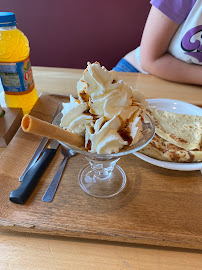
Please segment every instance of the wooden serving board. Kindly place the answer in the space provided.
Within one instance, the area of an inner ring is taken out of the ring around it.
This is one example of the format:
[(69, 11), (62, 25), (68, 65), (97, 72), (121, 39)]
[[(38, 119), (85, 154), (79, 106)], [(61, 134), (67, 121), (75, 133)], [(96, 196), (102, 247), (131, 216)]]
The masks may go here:
[[(68, 162), (54, 200), (50, 203), (42, 202), (42, 197), (54, 175), (62, 159), (60, 151), (58, 151), (30, 198), (24, 205), (18, 205), (9, 201), (9, 193), (20, 185), (18, 179), (37, 147), (42, 138), (25, 133), (20, 128), (2, 155), (0, 162), (0, 228), (8, 229), (17, 231), (95, 239), (155, 245), (202, 249), (202, 177), (200, 171), (185, 172), (168, 170), (151, 165), (139, 159), (132, 154), (121, 158), (118, 164), (125, 170), (127, 177), (127, 186), (120, 194), (108, 199), (101, 199), (92, 197), (83, 192), (78, 183), (78, 176), (80, 169), (88, 163), (83, 156), (78, 154), (71, 158)], [(34, 107), (32, 115), (46, 121), (50, 121), (57, 107), (60, 97), (43, 94)]]

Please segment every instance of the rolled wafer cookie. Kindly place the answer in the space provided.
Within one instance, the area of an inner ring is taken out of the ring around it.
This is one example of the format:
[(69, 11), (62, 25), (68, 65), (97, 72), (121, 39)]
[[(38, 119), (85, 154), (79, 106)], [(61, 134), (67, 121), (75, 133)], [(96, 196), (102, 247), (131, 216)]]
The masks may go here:
[(77, 134), (66, 131), (59, 127), (39, 119), (27, 114), (25, 114), (21, 122), (21, 126), (24, 132), (26, 132), (41, 136), (46, 137), (67, 143), (67, 144), (82, 148), (84, 147), (84, 138), (81, 136)]

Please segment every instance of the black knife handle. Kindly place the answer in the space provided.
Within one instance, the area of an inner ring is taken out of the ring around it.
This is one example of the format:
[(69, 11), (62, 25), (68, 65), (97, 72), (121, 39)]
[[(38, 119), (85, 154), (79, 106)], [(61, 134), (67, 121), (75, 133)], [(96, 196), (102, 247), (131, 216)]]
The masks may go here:
[(20, 187), (10, 193), (10, 201), (17, 204), (24, 204), (29, 197), (36, 186), (47, 167), (53, 158), (54, 154), (56, 153), (56, 149), (50, 149), (46, 148), (42, 153), (42, 155), (38, 160), (28, 171), (21, 182)]

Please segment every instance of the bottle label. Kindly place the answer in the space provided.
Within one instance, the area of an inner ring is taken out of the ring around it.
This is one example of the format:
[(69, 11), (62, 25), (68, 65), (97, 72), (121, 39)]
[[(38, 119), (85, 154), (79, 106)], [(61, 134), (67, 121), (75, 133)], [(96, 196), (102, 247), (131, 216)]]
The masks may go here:
[(3, 87), (6, 94), (17, 95), (31, 92), (34, 88), (34, 83), (31, 65), (30, 59), (29, 57), (24, 60), (20, 62), (14, 63), (6, 63), (0, 62), (0, 75)]

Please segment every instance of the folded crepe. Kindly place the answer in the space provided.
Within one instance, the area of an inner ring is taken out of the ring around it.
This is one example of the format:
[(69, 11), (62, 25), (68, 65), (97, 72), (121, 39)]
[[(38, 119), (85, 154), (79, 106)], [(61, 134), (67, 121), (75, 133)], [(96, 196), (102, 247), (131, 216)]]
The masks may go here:
[(178, 114), (149, 107), (147, 113), (150, 115), (154, 122), (156, 127), (155, 135), (151, 142), (145, 147), (139, 151), (144, 154), (159, 160), (175, 162), (202, 162), (202, 116), (187, 115), (183, 114)]

